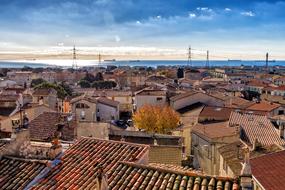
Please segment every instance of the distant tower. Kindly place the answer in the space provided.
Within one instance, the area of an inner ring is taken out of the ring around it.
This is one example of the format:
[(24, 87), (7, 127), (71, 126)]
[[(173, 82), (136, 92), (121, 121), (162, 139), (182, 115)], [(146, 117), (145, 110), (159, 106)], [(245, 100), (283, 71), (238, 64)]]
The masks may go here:
[(191, 46), (189, 46), (188, 51), (188, 67), (191, 66), (192, 66), (192, 54), (191, 50), (192, 52)]
[(77, 69), (76, 55), (76, 49), (74, 44), (73, 49), (73, 62), (72, 67), (73, 69)]
[(266, 69), (268, 69), (269, 56), (269, 53), (266, 53)]
[(99, 53), (98, 58), (98, 62), (100, 67), (101, 63), (102, 57), (100, 53)]
[(206, 64), (206, 68), (209, 68), (209, 50), (207, 50)]

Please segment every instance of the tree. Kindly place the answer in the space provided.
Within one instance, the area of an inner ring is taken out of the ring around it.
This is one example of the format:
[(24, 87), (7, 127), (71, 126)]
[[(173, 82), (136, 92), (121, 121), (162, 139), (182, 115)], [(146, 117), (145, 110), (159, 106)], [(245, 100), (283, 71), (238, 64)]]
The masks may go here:
[(73, 89), (67, 84), (63, 82), (62, 81), (59, 85), (63, 88), (68, 96), (72, 96), (73, 92)]
[(176, 112), (171, 108), (167, 106), (163, 107), (159, 106), (145, 105), (136, 112), (133, 117), (133, 120), (135, 124), (139, 129), (143, 129), (149, 132), (156, 133), (167, 133), (171, 131), (173, 129), (177, 128), (179, 124), (180, 118), (177, 112)]
[(47, 82), (45, 80), (41, 78), (36, 78), (38, 79), (32, 79), (31, 83), (31, 87), (34, 87), (41, 84), (42, 83)]
[(90, 88), (91, 86), (90, 82), (86, 80), (82, 79), (81, 79), (78, 84), (79, 84), (81, 88)]
[(177, 71), (177, 78), (184, 78), (184, 69), (182, 68), (178, 68)]
[(66, 99), (65, 98), (67, 95), (67, 93), (62, 86), (58, 85), (54, 83), (53, 83), (44, 82), (40, 84), (36, 86), (35, 85), (35, 89), (43, 89), (48, 88), (46, 89), (52, 88), (56, 90), (57, 92), (57, 94), (58, 98), (62, 99)]
[(85, 76), (82, 80), (89, 81), (87, 82), (91, 83), (95, 81), (95, 79), (94, 75), (91, 74), (87, 72)]
[(113, 88), (117, 86), (116, 82), (112, 81), (96, 81), (92, 83), (92, 87), (98, 89), (109, 89)]
[[(103, 76), (101, 72), (98, 72), (95, 77), (95, 81), (104, 81), (104, 80)], [(93, 81), (92, 80), (92, 82), (93, 82)]]

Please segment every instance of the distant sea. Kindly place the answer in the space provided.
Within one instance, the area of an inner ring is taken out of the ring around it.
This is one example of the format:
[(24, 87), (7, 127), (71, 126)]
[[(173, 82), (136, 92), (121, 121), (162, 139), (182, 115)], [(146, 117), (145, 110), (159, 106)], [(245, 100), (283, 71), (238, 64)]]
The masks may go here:
[[(188, 63), (188, 61), (178, 60), (152, 60), (118, 61), (103, 61), (99, 64), (98, 60), (77, 60), (76, 62), (78, 67), (91, 66), (102, 66), (104, 67), (108, 65), (123, 66), (144, 66), (148, 67), (167, 66), (188, 66), (186, 65), (197, 67), (202, 67), (206, 65), (206, 61), (192, 61), (192, 63)], [(0, 68), (21, 68), (25, 66), (34, 68), (41, 67), (63, 67), (65, 68), (72, 67), (73, 60), (34, 60), (20, 61), (6, 60), (4, 61), (0, 61)], [(210, 61), (209, 64), (210, 67), (234, 66), (242, 66), (240, 65), (249, 66), (265, 66), (265, 61), (249, 61), (231, 60), (229, 61)], [(285, 66), (285, 61), (274, 61), (269, 62), (269, 66)]]

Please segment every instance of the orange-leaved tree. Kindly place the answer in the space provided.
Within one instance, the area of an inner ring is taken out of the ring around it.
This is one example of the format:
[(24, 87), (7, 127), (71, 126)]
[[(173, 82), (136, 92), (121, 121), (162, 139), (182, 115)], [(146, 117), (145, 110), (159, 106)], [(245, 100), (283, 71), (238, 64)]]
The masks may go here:
[(156, 133), (166, 133), (178, 127), (180, 119), (179, 114), (173, 110), (173, 109), (168, 106), (163, 106), (165, 107), (159, 106), (146, 105), (142, 107), (133, 115), (133, 120), (137, 128), (147, 130), (145, 131)]

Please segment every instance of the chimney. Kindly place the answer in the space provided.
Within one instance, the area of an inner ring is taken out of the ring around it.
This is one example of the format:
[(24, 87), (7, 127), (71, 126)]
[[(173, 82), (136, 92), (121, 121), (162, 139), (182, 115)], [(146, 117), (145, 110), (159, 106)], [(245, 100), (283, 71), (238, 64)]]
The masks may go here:
[(100, 164), (98, 167), (99, 167), (97, 172), (96, 185), (96, 187), (97, 185), (96, 190), (108, 190), (108, 186), (107, 177), (104, 172), (103, 168)]
[(280, 123), (279, 126), (279, 132), (280, 138), (284, 139), (284, 125)]
[(250, 165), (249, 161), (250, 157), (250, 152), (249, 148), (246, 148), (245, 151), (245, 160), (242, 167), (240, 178), (240, 182), (241, 190), (251, 190), (253, 189), (252, 178), (252, 174)]

